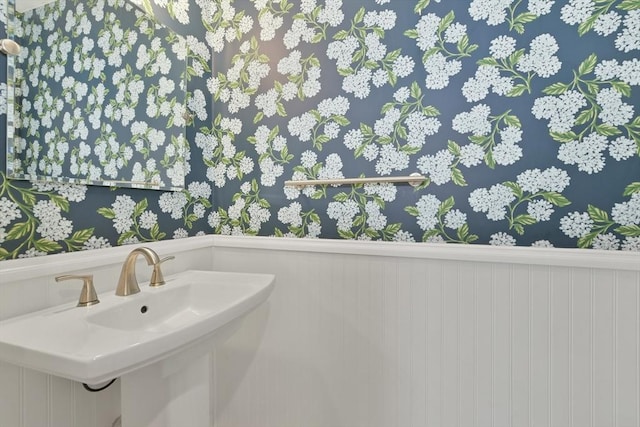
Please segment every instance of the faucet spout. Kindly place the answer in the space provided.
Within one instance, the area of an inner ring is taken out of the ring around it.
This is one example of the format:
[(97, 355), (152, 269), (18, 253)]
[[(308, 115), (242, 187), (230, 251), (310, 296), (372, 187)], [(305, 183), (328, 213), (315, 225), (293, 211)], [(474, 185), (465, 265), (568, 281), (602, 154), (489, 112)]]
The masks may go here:
[(125, 261), (122, 268), (116, 291), (116, 295), (121, 296), (125, 296), (135, 294), (140, 291), (135, 272), (135, 264), (138, 255), (144, 255), (148, 265), (156, 265), (161, 262), (156, 252), (149, 248), (145, 247), (141, 247), (135, 249), (130, 252)]

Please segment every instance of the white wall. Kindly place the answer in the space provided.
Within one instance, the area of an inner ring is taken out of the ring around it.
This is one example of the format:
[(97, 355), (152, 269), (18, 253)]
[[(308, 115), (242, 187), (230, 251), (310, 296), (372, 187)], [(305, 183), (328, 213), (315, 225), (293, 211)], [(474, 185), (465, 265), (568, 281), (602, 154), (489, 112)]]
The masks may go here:
[[(434, 245), (212, 236), (150, 244), (161, 256), (176, 255), (177, 259), (164, 265), (166, 275), (194, 267), (218, 270), (275, 273), (278, 281), (269, 300), (247, 318), (239, 332), (215, 352), (215, 427), (405, 427), (498, 426), (623, 427), (640, 426), (640, 254), (575, 250), (447, 246)], [(0, 427), (109, 427), (119, 412), (119, 383), (101, 393), (88, 393), (78, 384), (0, 362)], [(0, 262), (0, 319), (77, 299), (80, 287), (71, 282), (54, 283), (53, 276), (69, 272), (93, 272), (99, 293), (113, 292), (122, 262), (131, 246), (27, 260)], [(150, 272), (143, 261), (138, 266), (139, 281), (149, 280)]]
[(215, 237), (214, 269), (276, 273), (276, 286), (267, 306), (250, 317), (242, 330), (216, 352), (216, 427), (370, 427), (535, 426), (639, 426), (640, 254), (629, 254), (520, 248), (514, 249), (418, 246), (271, 240), (239, 240)]

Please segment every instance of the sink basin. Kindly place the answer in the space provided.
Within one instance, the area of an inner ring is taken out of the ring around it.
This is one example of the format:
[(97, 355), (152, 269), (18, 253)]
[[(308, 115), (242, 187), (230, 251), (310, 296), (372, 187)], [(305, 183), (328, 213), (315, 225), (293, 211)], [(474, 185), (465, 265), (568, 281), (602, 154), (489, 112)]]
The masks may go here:
[(141, 292), (131, 296), (100, 295), (100, 304), (81, 308), (71, 304), (59, 306), (0, 322), (0, 360), (84, 383), (95, 384), (114, 378), (165, 358), (216, 333), (222, 327), (252, 311), (270, 295), (275, 279), (273, 275), (189, 270), (166, 278), (165, 286), (154, 288), (141, 284)]

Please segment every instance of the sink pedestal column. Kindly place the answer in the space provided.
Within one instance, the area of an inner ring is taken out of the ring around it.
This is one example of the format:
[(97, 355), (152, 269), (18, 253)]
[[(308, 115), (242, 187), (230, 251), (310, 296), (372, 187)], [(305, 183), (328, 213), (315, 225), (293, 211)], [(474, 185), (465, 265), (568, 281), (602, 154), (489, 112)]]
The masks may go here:
[(142, 368), (121, 377), (121, 401), (122, 427), (166, 427), (189, 426), (212, 426), (210, 377), (211, 373), (211, 352), (194, 360), (179, 360), (185, 357), (172, 357)]

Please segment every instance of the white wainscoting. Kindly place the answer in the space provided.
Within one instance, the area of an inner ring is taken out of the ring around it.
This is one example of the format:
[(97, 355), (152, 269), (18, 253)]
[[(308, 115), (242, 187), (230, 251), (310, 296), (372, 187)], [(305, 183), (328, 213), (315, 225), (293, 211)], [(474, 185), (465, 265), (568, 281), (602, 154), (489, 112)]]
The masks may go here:
[[(162, 256), (177, 255), (164, 267), (166, 274), (197, 268), (277, 274), (276, 285), (269, 301), (249, 316), (236, 334), (215, 353), (215, 427), (482, 427), (487, 426), (640, 427), (640, 254), (578, 250), (448, 246), (437, 245), (209, 236), (148, 244)], [(76, 383), (0, 362), (0, 427), (109, 427), (119, 412), (119, 383), (101, 393), (89, 393)], [(0, 263), (0, 319), (77, 299), (79, 291), (72, 283), (54, 283), (53, 276), (64, 273), (93, 272), (98, 293), (113, 292), (122, 262), (132, 246)], [(139, 281), (148, 280), (150, 273), (142, 261), (138, 267)]]
[(579, 427), (640, 427), (640, 254), (549, 249), (377, 244), (343, 242), (215, 237), (214, 268), (220, 270), (275, 273), (276, 286), (267, 304), (249, 317), (241, 330), (216, 352), (216, 427), (405, 427), (540, 426)]

